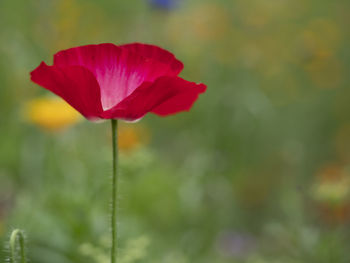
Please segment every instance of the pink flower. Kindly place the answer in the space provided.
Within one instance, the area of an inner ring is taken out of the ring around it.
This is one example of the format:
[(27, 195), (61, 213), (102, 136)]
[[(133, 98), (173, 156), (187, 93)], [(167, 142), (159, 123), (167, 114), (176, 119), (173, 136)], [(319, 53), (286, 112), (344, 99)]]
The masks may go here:
[(149, 112), (164, 116), (182, 111), (188, 111), (201, 93), (205, 92), (207, 86), (187, 81), (177, 76), (183, 68), (183, 64), (171, 53), (154, 45), (141, 44), (137, 43), (118, 46), (109, 43), (105, 44), (80, 46), (55, 53), (53, 65), (49, 66), (43, 62), (31, 73), (31, 80), (61, 97), (89, 120), (108, 119), (121, 119), (129, 121), (134, 121), (143, 117)]

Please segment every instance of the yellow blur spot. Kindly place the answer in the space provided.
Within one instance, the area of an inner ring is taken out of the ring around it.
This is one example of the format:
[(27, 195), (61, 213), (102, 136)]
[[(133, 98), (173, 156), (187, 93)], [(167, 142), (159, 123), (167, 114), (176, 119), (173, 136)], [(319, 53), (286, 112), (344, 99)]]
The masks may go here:
[(350, 218), (350, 174), (347, 166), (339, 163), (335, 163), (333, 164), (329, 164), (324, 167), (316, 174), (315, 181), (311, 189), (311, 193), (321, 217), (327, 224), (339, 224), (347, 222)]
[(314, 197), (318, 200), (322, 200), (329, 201), (333, 203), (337, 203), (342, 201), (348, 198), (349, 196), (349, 190), (350, 182), (349, 178), (341, 178), (340, 180), (336, 182), (322, 183), (317, 185), (314, 189)]
[(348, 171), (344, 167), (336, 165), (328, 165), (320, 171), (317, 176), (317, 180), (314, 185), (312, 190), (312, 194), (315, 200), (322, 202), (328, 202), (333, 204), (337, 204), (346, 202), (350, 202), (350, 177)]
[(140, 147), (141, 146), (147, 144), (149, 141), (150, 135), (149, 137), (149, 132), (144, 126), (133, 124), (122, 124), (118, 129), (118, 137), (119, 135), (118, 144), (118, 149), (121, 151), (125, 152), (129, 152)]
[(74, 109), (66, 102), (59, 98), (53, 97), (43, 97), (34, 99), (27, 104), (25, 111), (26, 119), (31, 122), (47, 130), (52, 131), (56, 131), (61, 130), (77, 122), (81, 117), (79, 113)]

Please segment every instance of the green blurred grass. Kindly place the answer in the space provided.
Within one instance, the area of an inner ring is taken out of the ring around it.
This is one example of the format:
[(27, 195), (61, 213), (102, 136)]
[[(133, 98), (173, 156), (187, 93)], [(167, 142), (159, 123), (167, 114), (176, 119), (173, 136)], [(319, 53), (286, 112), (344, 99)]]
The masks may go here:
[[(111, 154), (109, 123), (95, 124), (82, 122), (62, 133), (48, 133), (24, 120), (22, 114), (25, 103), (34, 97), (48, 93), (30, 82), (28, 73), (43, 60), (50, 63), (53, 52), (73, 46), (103, 42), (124, 43), (137, 41), (157, 44), (172, 51), (186, 66), (181, 76), (194, 81), (207, 83), (208, 89), (190, 112), (167, 118), (148, 116), (141, 122), (150, 129), (151, 143), (121, 157), (121, 235), (120, 242), (121, 252), (129, 251), (126, 242), (144, 236), (150, 241), (143, 259), (134, 262), (198, 263), (213, 262), (217, 263), (240, 262), (256, 263), (271, 262), (295, 263), (349, 262), (349, 195), (336, 206), (325, 199), (315, 202), (313, 188), (323, 178), (327, 167), (336, 167), (343, 172), (330, 177), (350, 176), (348, 168), (350, 155), (349, 80), (348, 68), (350, 64), (348, 18), (349, 2), (344, 0), (274, 1), (183, 1), (179, 8), (168, 12), (152, 9), (146, 1), (115, 1), (59, 0), (51, 1), (3, 0), (0, 5), (0, 235), (3, 245), (13, 227), (20, 227), (28, 233), (28, 248), (32, 262), (71, 263), (95, 261), (80, 251), (82, 244), (89, 243), (107, 253), (102, 241), (108, 233), (109, 191), (109, 177), (111, 173)], [(6, 251), (0, 251), (0, 256), (5, 259)]]

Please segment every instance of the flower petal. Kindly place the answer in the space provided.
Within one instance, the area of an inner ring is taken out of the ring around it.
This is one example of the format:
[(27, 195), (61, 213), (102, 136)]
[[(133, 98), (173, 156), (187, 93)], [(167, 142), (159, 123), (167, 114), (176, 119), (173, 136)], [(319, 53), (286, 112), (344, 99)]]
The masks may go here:
[(107, 118), (122, 119), (130, 121), (134, 121), (140, 119), (147, 113), (151, 111), (159, 115), (164, 116), (182, 111), (189, 110), (197, 98), (199, 94), (204, 92), (207, 87), (203, 84), (198, 84), (187, 81), (179, 77), (160, 77), (153, 83), (149, 82), (145, 82), (130, 95), (113, 108), (103, 113), (101, 118)]
[(51, 91), (65, 100), (78, 111), (87, 118), (91, 120), (98, 119), (101, 112), (103, 111), (100, 99), (100, 88), (95, 78), (91, 72), (83, 67), (79, 66), (60, 67), (56, 66), (49, 66), (42, 62), (35, 70), (31, 72), (31, 80), (43, 87)]
[[(152, 82), (160, 76), (174, 76), (178, 74), (179, 70), (179, 66), (177, 60), (165, 51), (154, 47), (145, 52), (138, 53), (136, 46), (127, 46), (119, 47), (113, 44), (90, 45), (73, 48), (59, 52), (54, 57), (54, 65), (61, 66), (79, 65), (87, 68), (93, 73), (99, 84), (101, 91), (101, 100), (103, 109), (107, 110), (112, 108), (129, 95), (144, 82)], [(146, 52), (149, 56), (142, 56)]]
[(180, 91), (179, 94), (170, 98), (159, 105), (152, 110), (152, 113), (154, 113), (161, 116), (165, 116), (177, 113), (178, 112), (185, 111), (189, 111), (193, 105), (194, 103), (198, 98), (199, 94), (204, 93), (206, 90), (206, 85), (202, 84), (198, 84), (192, 83), (193, 85), (186, 87), (186, 91), (184, 86), (184, 90)]
[(176, 59), (176, 57), (170, 52), (157, 46), (148, 44), (136, 43), (130, 43), (132, 44), (121, 45), (120, 47), (124, 49), (126, 49), (137, 54), (150, 59), (156, 60), (163, 63), (168, 66), (167, 70), (172, 71), (172, 75), (170, 72), (166, 75), (173, 76), (175, 76), (179, 74), (182, 70), (184, 66), (182, 62)]

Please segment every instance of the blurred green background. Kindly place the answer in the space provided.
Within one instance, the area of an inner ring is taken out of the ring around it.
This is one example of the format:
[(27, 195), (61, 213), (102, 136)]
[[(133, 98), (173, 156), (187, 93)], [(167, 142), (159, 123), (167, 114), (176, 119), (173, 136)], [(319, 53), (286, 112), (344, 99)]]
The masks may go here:
[(111, 171), (111, 135), (109, 122), (95, 124), (82, 120), (62, 129), (48, 129), (34, 121), (29, 115), (28, 103), (49, 93), (30, 82), (29, 74), (42, 60), (51, 63), (54, 52), (74, 46), (107, 42), (115, 43), (142, 42), (156, 44), (173, 52), (186, 65), (181, 76), (189, 80), (208, 84), (208, 91), (199, 98), (191, 111), (166, 118), (150, 115), (137, 124), (123, 124), (121, 129), (120, 170), (120, 246), (121, 263), (297, 263), (350, 262), (350, 97), (349, 0), (234, 0), (178, 0), (173, 7), (167, 1), (47, 0), (0, 0), (0, 240), (4, 249), (0, 249), (0, 261), (5, 262), (8, 253), (6, 245), (11, 230), (18, 227), (26, 231), (29, 259), (36, 263), (108, 263), (110, 181)]

